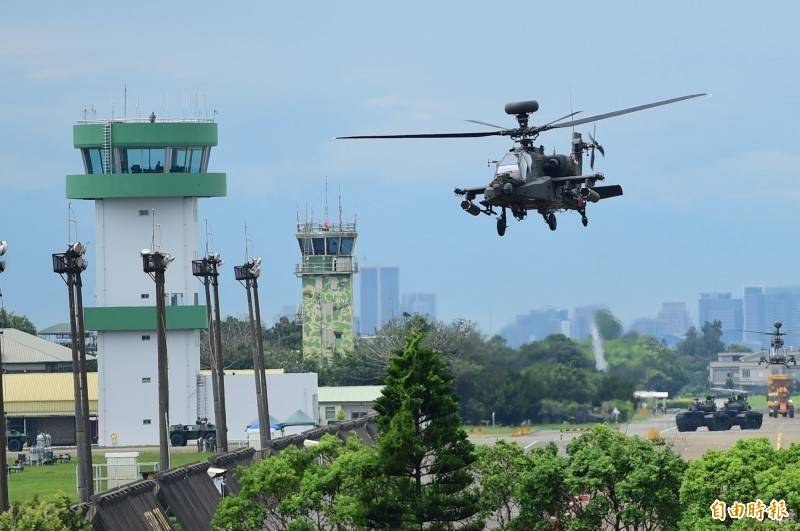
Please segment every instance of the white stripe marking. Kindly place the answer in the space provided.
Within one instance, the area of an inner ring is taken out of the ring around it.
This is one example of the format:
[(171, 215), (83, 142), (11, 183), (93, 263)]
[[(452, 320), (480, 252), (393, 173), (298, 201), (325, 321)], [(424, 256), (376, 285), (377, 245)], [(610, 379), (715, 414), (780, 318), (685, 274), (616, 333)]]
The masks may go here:
[(528, 444), (529, 445), (524, 446), (524, 450), (527, 450), (534, 446), (534, 445), (538, 443), (538, 441), (534, 441)]

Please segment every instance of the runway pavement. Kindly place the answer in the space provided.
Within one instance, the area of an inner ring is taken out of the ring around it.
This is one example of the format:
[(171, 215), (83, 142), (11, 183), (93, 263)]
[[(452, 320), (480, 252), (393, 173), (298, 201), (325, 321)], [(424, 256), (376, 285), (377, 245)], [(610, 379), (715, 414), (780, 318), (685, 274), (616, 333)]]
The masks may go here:
[[(742, 430), (737, 426), (728, 431), (718, 432), (708, 432), (706, 428), (700, 428), (695, 432), (678, 432), (675, 426), (675, 414), (656, 415), (649, 419), (632, 423), (619, 425), (620, 431), (629, 435), (637, 435), (646, 439), (649, 430), (657, 429), (661, 435), (674, 450), (686, 460), (702, 456), (708, 449), (728, 449), (739, 439), (758, 437), (767, 437), (773, 446), (786, 447), (793, 442), (800, 443), (800, 418), (791, 419), (782, 417), (775, 419), (765, 416), (760, 430)], [(469, 439), (476, 444), (494, 444), (499, 438), (516, 443), (528, 449), (545, 446), (550, 442), (555, 442), (561, 452), (565, 452), (566, 445), (575, 437), (581, 434), (580, 428), (565, 424), (565, 430), (534, 430), (529, 434), (521, 436), (506, 436), (479, 434), (470, 434)]]

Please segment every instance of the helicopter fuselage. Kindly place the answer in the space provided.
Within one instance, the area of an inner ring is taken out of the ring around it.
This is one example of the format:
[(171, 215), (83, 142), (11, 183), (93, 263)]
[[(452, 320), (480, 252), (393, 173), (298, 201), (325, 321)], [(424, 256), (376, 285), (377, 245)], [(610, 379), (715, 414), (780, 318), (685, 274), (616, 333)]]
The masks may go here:
[[(585, 226), (587, 222), (586, 207), (589, 202), (597, 202), (602, 199), (622, 195), (621, 186), (596, 186), (597, 182), (605, 179), (603, 173), (582, 174), (582, 156), (588, 145), (583, 142), (579, 133), (573, 133), (573, 150), (571, 154), (545, 154), (543, 146), (536, 147), (524, 145), (513, 148), (500, 160), (495, 162), (494, 177), (486, 186), (466, 189), (456, 189), (454, 193), (464, 196), (461, 207), (473, 216), (482, 213), (499, 216), (498, 227), (505, 224), (506, 209), (511, 210), (513, 216), (520, 220), (524, 219), (529, 211), (534, 210), (541, 214), (552, 230), (555, 224), (553, 212), (575, 210), (581, 214)], [(477, 204), (473, 202), (478, 196), (484, 196)], [(494, 208), (502, 209), (499, 214)]]

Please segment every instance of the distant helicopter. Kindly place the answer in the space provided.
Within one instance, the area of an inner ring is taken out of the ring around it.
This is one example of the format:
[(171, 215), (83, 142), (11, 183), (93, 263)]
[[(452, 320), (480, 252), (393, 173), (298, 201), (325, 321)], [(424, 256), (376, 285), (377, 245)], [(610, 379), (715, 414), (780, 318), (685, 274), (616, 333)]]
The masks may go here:
[(789, 353), (785, 350), (783, 336), (788, 334), (780, 331), (782, 324), (779, 320), (774, 323), (775, 330), (771, 332), (752, 331), (744, 330), (743, 332), (753, 333), (767, 335), (771, 336), (771, 342), (768, 357), (761, 357), (759, 364), (778, 365), (783, 365), (789, 368), (789, 363), (797, 365), (796, 360), (794, 355)]
[[(605, 151), (592, 134), (588, 134), (590, 142), (585, 142), (580, 133), (572, 131), (571, 154), (545, 154), (544, 146), (535, 147), (533, 143), (540, 133), (551, 129), (571, 127), (706, 95), (702, 93), (674, 98), (566, 122), (562, 121), (581, 113), (577, 111), (540, 126), (528, 126), (529, 116), (540, 108), (536, 100), (509, 103), (505, 107), (505, 113), (515, 116), (519, 127), (509, 128), (475, 120), (466, 121), (499, 129), (497, 131), (453, 133), (347, 136), (336, 139), (454, 138), (465, 138), (495, 136), (509, 136), (516, 144), (498, 161), (489, 161), (495, 164), (494, 176), (489, 185), (469, 188), (455, 188), (454, 193), (463, 197), (461, 208), (473, 216), (484, 214), (497, 216), (497, 233), (504, 236), (507, 226), (507, 208), (519, 222), (526, 218), (529, 210), (535, 210), (541, 215), (551, 230), (557, 230), (556, 212), (575, 210), (581, 215), (582, 224), (587, 227), (588, 219), (586, 212), (587, 203), (622, 195), (622, 188), (618, 185), (596, 186), (597, 181), (602, 181), (606, 178), (601, 172), (583, 175), (582, 159), (587, 150), (590, 155), (590, 167), (593, 171), (596, 150), (604, 157)], [(476, 204), (473, 200), (481, 194), (484, 198)], [(494, 208), (500, 208), (500, 214)]]

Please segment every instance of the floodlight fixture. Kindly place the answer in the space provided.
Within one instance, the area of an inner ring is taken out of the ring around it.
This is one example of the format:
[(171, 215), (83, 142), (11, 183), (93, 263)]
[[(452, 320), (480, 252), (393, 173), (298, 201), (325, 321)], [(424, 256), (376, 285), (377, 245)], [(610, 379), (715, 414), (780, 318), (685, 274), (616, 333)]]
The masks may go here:
[(155, 252), (151, 252), (147, 249), (143, 249), (141, 254), (143, 262), (143, 270), (147, 273), (154, 273), (158, 271), (165, 271), (170, 263), (174, 260), (174, 256), (168, 253)]
[(243, 265), (234, 267), (235, 277), (238, 281), (249, 280), (253, 280), (259, 277), (261, 272), (261, 257), (257, 257), (250, 260)]

